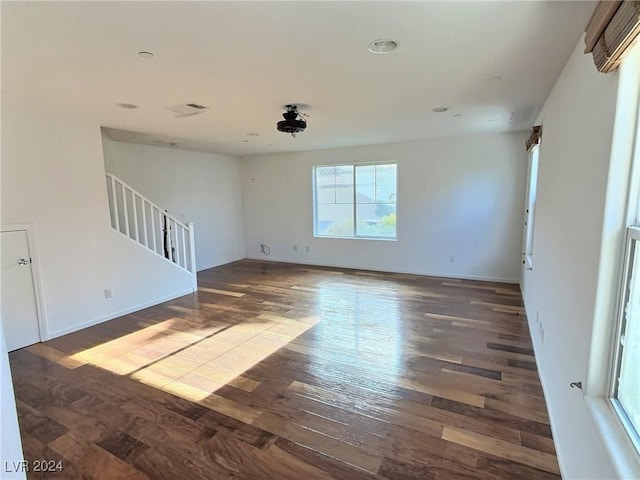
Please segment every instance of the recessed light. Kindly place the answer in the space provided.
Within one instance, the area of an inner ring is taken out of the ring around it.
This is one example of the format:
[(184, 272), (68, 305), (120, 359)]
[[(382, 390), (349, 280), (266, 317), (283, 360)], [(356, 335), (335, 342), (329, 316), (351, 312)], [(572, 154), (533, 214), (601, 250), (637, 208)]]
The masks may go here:
[(493, 119), (488, 119), (488, 122), (496, 122), (500, 119), (496, 118), (491, 118)]
[(118, 103), (116, 104), (119, 108), (128, 109), (137, 109), (138, 107), (137, 105), (128, 103)]
[(259, 133), (251, 132), (246, 134), (248, 136), (255, 136), (253, 137), (259, 136)]
[(442, 113), (447, 111), (450, 109), (447, 107), (436, 107), (435, 109), (434, 107), (432, 111), (438, 113)]
[(454, 113), (454, 117), (459, 117), (463, 115), (460, 113), (456, 113), (455, 115)]
[(154, 54), (151, 52), (145, 51), (141, 51), (137, 53), (142, 58), (146, 59), (150, 59), (154, 58)]
[(249, 141), (250, 140), (245, 140), (247, 139), (241, 141), (244, 143), (248, 143)]
[(368, 49), (371, 53), (381, 54), (388, 53), (398, 48), (399, 45), (397, 41), (390, 39), (377, 39), (369, 44)]

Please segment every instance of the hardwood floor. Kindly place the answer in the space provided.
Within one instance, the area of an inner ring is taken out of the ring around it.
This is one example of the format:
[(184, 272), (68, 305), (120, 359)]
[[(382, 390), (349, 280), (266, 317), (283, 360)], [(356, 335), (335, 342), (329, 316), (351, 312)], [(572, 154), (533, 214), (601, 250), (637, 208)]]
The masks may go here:
[(199, 273), (199, 292), (10, 354), (25, 459), (62, 461), (63, 471), (29, 472), (29, 478), (93, 479), (319, 479), (358, 480), (559, 479), (559, 470), (518, 286), (506, 284), (280, 264), (245, 260)]

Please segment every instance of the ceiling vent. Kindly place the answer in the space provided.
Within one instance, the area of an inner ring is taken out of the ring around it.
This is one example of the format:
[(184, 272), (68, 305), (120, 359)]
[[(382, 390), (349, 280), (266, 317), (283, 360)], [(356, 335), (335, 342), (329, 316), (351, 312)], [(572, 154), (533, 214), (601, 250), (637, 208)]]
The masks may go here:
[(277, 130), (286, 133), (288, 133), (295, 137), (297, 133), (303, 132), (306, 128), (307, 124), (303, 117), (308, 117), (308, 115), (299, 112), (297, 105), (287, 105), (284, 107), (288, 110), (283, 114), (284, 120), (277, 122)]
[(160, 140), (155, 140), (154, 143), (164, 146), (176, 148), (180, 148), (181, 146), (181, 144), (177, 142), (173, 142)]
[(171, 106), (165, 107), (165, 108), (174, 112), (174, 118), (182, 118), (197, 115), (202, 113), (210, 108), (205, 106), (193, 103), (188, 103), (186, 104), (182, 104)]

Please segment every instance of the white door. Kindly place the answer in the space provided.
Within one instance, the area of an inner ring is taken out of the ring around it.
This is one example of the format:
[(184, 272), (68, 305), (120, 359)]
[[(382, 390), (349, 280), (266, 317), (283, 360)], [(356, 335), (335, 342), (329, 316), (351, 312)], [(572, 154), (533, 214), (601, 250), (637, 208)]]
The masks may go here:
[(1, 232), (1, 317), (8, 351), (10, 351), (36, 343), (40, 341), (40, 336), (36, 306), (27, 233), (25, 230)]

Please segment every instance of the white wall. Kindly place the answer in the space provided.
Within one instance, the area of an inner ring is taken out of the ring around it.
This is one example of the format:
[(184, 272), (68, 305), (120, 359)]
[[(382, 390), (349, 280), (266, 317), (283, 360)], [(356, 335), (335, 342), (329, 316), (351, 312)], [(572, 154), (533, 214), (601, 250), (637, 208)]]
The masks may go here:
[(0, 323), (0, 390), (2, 393), (0, 396), (0, 458), (1, 478), (6, 480), (21, 479), (27, 478), (22, 467), (19, 462), (23, 461), (23, 455), (17, 415), (11, 374), (5, 341), (4, 331)]
[[(273, 260), (423, 274), (518, 281), (521, 247), (521, 220), (526, 172), (525, 133), (514, 133), (437, 139), (423, 141), (362, 147), (244, 157), (242, 161), (242, 182), (246, 251), (249, 258), (261, 258), (259, 244), (264, 243), (272, 249), (269, 259)], [(312, 165), (382, 161), (398, 162), (398, 241), (313, 238), (312, 189)], [(454, 263), (448, 261), (453, 255)]]
[[(605, 201), (618, 81), (617, 73), (606, 75), (597, 73), (590, 55), (583, 55), (583, 44), (580, 40), (541, 111), (538, 121), (543, 127), (540, 155), (533, 253), (533, 270), (525, 273), (524, 296), (538, 364), (548, 406), (563, 477), (569, 479), (616, 479), (614, 470), (580, 391), (569, 387), (569, 383), (586, 379), (594, 317), (594, 301), (597, 283)], [(544, 330), (544, 344), (539, 333), (537, 314)]]
[[(110, 227), (100, 129), (97, 122), (80, 114), (50, 115), (43, 111), (31, 114), (7, 96), (3, 96), (2, 115), (2, 170), (1, 185), (2, 225), (30, 223), (35, 242), (36, 264), (40, 276), (46, 328), (45, 337), (56, 336), (192, 290), (192, 277), (160, 258), (148, 252)], [(113, 289), (113, 299), (104, 298), (104, 288)]]
[(106, 170), (120, 178), (158, 205), (183, 221), (195, 223), (195, 244), (197, 271), (244, 258), (244, 245), (242, 215), (242, 203), (239, 160), (231, 156), (117, 142), (111, 140), (103, 135), (104, 154)]

